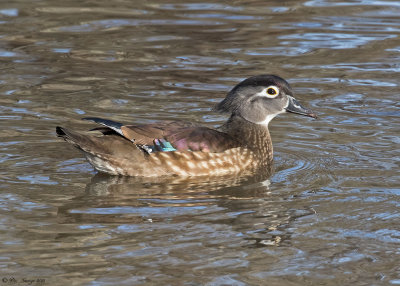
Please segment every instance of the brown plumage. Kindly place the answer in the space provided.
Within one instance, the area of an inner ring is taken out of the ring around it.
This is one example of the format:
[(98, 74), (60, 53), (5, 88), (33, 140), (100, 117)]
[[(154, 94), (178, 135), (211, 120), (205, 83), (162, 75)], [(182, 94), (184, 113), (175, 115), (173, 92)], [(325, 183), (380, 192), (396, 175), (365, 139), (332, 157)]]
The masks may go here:
[(247, 173), (252, 172), (257, 169), (270, 167), (273, 159), (273, 149), (268, 127), (269, 121), (278, 114), (287, 111), (315, 117), (314, 113), (300, 105), (292, 96), (290, 86), (282, 79), (276, 76), (264, 75), (248, 79), (237, 85), (220, 104), (216, 106), (216, 111), (229, 112), (231, 115), (229, 119), (221, 128), (213, 129), (182, 121), (172, 121), (141, 125), (125, 125), (109, 120), (98, 118), (85, 118), (104, 126), (93, 129), (101, 132), (103, 136), (85, 135), (60, 127), (56, 127), (57, 135), (82, 150), (88, 160), (98, 171), (116, 175), (139, 176), (147, 177), (176, 175), (181, 176), (220, 175)]

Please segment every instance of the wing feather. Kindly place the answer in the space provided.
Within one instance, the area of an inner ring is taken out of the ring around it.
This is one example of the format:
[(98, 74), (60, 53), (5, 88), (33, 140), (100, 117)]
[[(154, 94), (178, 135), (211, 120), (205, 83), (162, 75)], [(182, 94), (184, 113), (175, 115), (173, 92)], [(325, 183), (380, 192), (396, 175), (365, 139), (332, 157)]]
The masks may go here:
[[(189, 122), (177, 121), (170, 121), (141, 125), (126, 125), (102, 119), (97, 119), (90, 118), (88, 119), (108, 127), (134, 143), (140, 145), (145, 145), (149, 147), (154, 151), (186, 151), (221, 152), (231, 148), (239, 147), (240, 145), (237, 140), (225, 133), (217, 130), (197, 125)], [(102, 128), (103, 134), (108, 135)], [(111, 122), (111, 126), (107, 125)]]

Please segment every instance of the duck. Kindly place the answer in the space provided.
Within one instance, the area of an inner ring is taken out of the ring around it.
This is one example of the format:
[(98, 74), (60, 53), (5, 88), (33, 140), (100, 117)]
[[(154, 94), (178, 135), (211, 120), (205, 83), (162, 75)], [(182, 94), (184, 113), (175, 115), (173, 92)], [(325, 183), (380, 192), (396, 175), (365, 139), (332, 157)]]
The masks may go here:
[(303, 106), (294, 96), (292, 88), (287, 81), (276, 75), (265, 74), (250, 77), (240, 82), (229, 91), (224, 99), (213, 107), (213, 111), (229, 114), (227, 121), (217, 128), (210, 128), (195, 123), (183, 121), (167, 121), (145, 124), (135, 124), (127, 125), (112, 120), (95, 117), (87, 117), (82, 119), (99, 124), (96, 128), (90, 129), (98, 134), (89, 134), (77, 132), (57, 125), (56, 130), (57, 136), (81, 150), (90, 164), (99, 172), (121, 176), (150, 177), (173, 176), (213, 176), (234, 175), (269, 168), (273, 163), (273, 148), (268, 126), (271, 120), (281, 113), (290, 113), (314, 118), (318, 116), (310, 109)]

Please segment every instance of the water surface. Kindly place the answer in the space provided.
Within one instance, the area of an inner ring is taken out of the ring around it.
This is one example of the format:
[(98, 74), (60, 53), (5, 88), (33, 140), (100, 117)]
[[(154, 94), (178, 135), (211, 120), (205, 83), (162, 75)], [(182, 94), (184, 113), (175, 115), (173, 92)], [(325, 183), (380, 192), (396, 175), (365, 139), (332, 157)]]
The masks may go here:
[[(381, 285), (400, 285), (399, 257), (400, 237), (399, 223), (400, 167), (399, 139), (400, 5), (395, 1), (238, 1), (221, 3), (188, 1), (19, 1), (0, 2), (0, 107), (1, 113), (0, 228), (0, 283), (26, 285), (23, 279), (35, 279), (35, 284), (58, 285)], [(192, 120), (213, 127), (227, 119), (222, 115), (210, 112), (210, 108), (224, 97), (231, 87), (246, 77), (263, 73), (279, 74), (290, 82), (300, 100), (319, 114), (318, 121), (289, 114), (280, 115), (270, 125), (275, 151), (275, 171), (270, 177), (258, 176), (241, 178), (191, 179), (170, 178), (150, 181), (137, 178), (118, 178), (96, 174), (79, 152), (55, 137), (55, 126), (59, 125), (80, 130), (92, 128), (93, 124), (79, 120), (84, 116), (103, 117), (127, 123), (152, 122), (168, 119)]]

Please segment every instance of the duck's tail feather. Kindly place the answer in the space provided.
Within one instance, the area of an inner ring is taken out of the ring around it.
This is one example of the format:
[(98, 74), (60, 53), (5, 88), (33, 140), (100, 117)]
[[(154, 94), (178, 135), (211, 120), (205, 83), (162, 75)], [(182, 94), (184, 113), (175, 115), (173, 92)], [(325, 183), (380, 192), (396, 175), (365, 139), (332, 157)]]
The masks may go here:
[[(72, 144), (76, 147), (86, 152), (94, 154), (112, 154), (115, 156), (121, 156), (125, 154), (129, 154), (129, 152), (134, 154), (138, 153), (142, 153), (140, 147), (123, 137), (117, 134), (113, 135), (105, 136), (98, 136), (83, 134), (58, 126), (57, 125), (56, 130), (57, 136), (62, 138), (66, 141)], [(119, 150), (124, 151), (126, 152), (119, 152)]]
[(76, 132), (68, 130), (68, 129), (58, 126), (57, 125), (56, 130), (57, 136), (62, 138), (66, 141), (72, 144), (76, 147), (83, 150), (83, 146), (89, 145), (92, 143), (91, 142), (88, 138), (88, 137)]
[(144, 171), (147, 167), (145, 154), (140, 147), (119, 135), (98, 136), (83, 134), (57, 126), (56, 129), (57, 136), (62, 138), (76, 147), (81, 150), (89, 161), (97, 170), (111, 174), (117, 174), (124, 175), (131, 169), (137, 169), (139, 173)]

